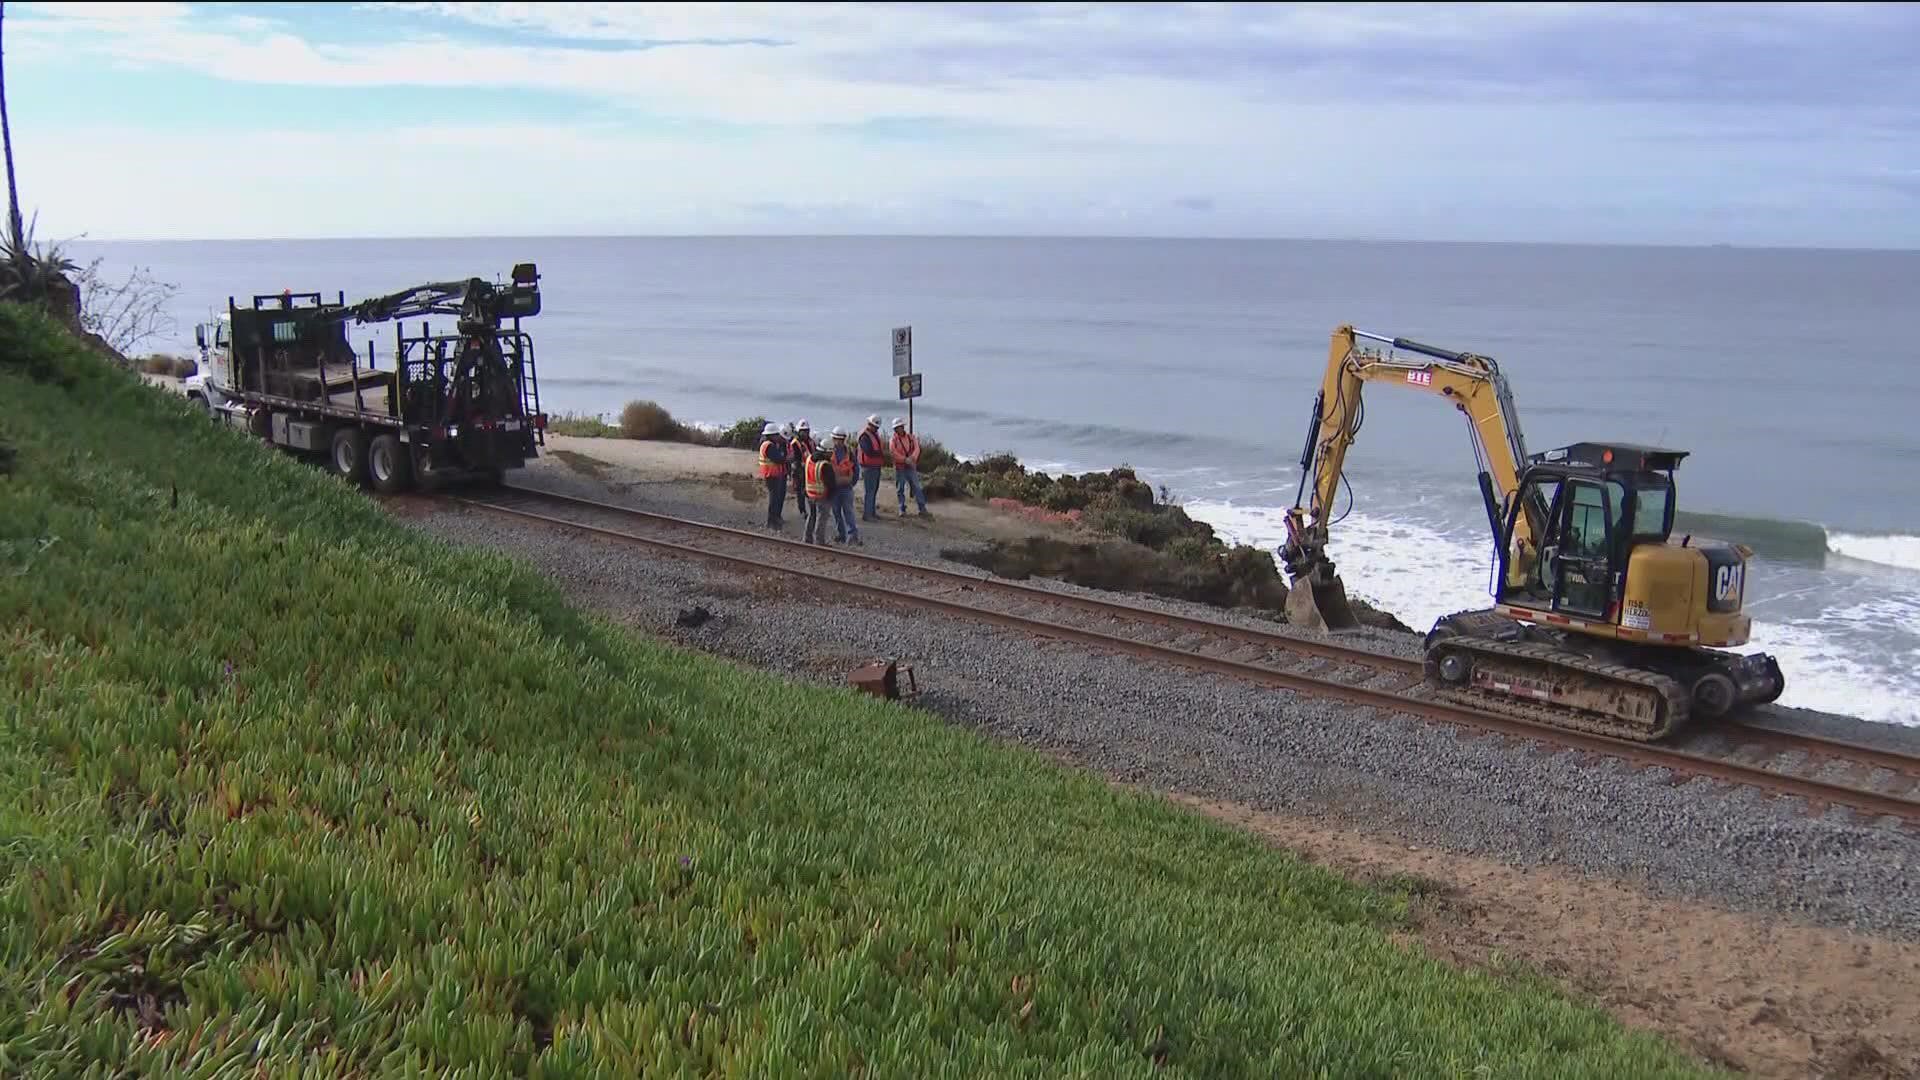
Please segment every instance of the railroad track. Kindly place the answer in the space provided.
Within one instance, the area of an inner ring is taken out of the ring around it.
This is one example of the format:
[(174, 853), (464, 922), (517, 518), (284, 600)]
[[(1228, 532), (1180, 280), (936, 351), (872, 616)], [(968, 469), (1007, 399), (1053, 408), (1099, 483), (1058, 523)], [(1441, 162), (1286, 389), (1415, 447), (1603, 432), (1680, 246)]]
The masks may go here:
[[(1420, 660), (1157, 610), (1126, 602), (1085, 596), (971, 572), (906, 562), (839, 545), (813, 546), (764, 532), (714, 525), (571, 496), (510, 486), (486, 494), (448, 495), (456, 504), (682, 554), (820, 582), (889, 601), (942, 611), (1044, 636), (1165, 661), (1317, 696), (1664, 768), (1681, 777), (1704, 777), (1803, 798), (1813, 810), (1842, 806), (1864, 815), (1920, 824), (1920, 757), (1802, 733), (1734, 722), (1711, 728), (1707, 737), (1727, 740), (1728, 750), (1710, 754), (1672, 743), (1645, 744), (1517, 720), (1426, 696)], [(1806, 774), (1837, 769), (1871, 774), (1856, 784)]]

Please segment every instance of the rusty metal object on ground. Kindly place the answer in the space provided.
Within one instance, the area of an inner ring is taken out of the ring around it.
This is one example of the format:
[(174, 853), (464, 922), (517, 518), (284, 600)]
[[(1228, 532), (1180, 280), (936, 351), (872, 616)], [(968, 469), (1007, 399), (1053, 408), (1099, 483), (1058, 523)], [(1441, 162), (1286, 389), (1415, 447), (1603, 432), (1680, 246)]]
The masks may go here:
[[(911, 665), (901, 666), (896, 659), (875, 659), (855, 669), (849, 676), (849, 683), (860, 691), (888, 700), (910, 699), (918, 696), (917, 680)], [(900, 676), (904, 673), (907, 678), (909, 689), (903, 693), (900, 686)]]

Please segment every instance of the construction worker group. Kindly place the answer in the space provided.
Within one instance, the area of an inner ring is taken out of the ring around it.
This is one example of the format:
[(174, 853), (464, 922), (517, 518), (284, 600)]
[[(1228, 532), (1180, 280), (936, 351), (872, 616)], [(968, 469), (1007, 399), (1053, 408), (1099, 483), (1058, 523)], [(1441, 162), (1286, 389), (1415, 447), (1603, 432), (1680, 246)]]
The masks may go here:
[(855, 480), (864, 482), (864, 503), (859, 521), (880, 521), (875, 504), (883, 470), (892, 467), (901, 516), (907, 513), (907, 496), (910, 489), (920, 517), (930, 517), (918, 471), (921, 447), (901, 417), (893, 419), (891, 439), (882, 435), (878, 415), (869, 415), (853, 446), (844, 428), (833, 428), (827, 441), (816, 441), (806, 418), (782, 426), (768, 421), (763, 430), (759, 451), (759, 471), (768, 491), (767, 527), (776, 531), (784, 529), (784, 508), (788, 486), (793, 488), (797, 512), (804, 518), (806, 543), (825, 545), (828, 517), (835, 532), (834, 542), (864, 546), (853, 512)]

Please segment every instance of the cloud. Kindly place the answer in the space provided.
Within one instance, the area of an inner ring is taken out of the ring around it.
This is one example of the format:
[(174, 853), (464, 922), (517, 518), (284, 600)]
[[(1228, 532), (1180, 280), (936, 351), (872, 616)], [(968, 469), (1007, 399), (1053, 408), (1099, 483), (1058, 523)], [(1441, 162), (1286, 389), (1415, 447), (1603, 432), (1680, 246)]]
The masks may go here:
[[(200, 137), (106, 131), (112, 115), (15, 117), (15, 127), (62, 157), (54, 170), (93, 191), (90, 215), (144, 221), (147, 201), (77, 174), (109, 158), (92, 147), (110, 136), (165, 160), (218, 161), (244, 136), (255, 175), (304, 174), (359, 208), (325, 215), (340, 228), (388, 231), (439, 213), (518, 229), (536, 221), (644, 228), (702, 227), (995, 228), (1486, 235), (1510, 238), (1543, 228), (1555, 238), (1682, 235), (1710, 218), (1718, 240), (1731, 222), (1754, 233), (1818, 230), (1796, 206), (1827, 201), (1837, 223), (1904, 204), (1902, 181), (1860, 184), (1860, 175), (1907, 176), (1920, 162), (1920, 9), (1901, 5), (1525, 4), (764, 4), (374, 3), (329, 7), (157, 4), (10, 5), (7, 20), (10, 80), (44, 72), (119, 80), (144, 103), (180, 82), (309, 93), (314, 106), (234, 132), (219, 113), (198, 118), (208, 156), (184, 156)], [(198, 221), (286, 220), (218, 169), (181, 188), (182, 216)], [(334, 92), (392, 95), (388, 119), (346, 145), (314, 129)], [(440, 176), (512, 166), (515, 182), (450, 193), (399, 174), (417, 147), (433, 146)], [(540, 99), (502, 123), (502, 94)], [(523, 196), (521, 189), (546, 189), (552, 206)]]

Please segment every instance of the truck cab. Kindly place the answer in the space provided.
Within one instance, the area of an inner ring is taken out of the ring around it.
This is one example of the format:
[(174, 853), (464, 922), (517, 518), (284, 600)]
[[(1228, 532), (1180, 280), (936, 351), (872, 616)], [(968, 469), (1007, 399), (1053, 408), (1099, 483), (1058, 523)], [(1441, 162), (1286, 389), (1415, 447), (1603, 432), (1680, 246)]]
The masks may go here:
[(236, 416), (235, 409), (245, 409), (233, 396), (231, 318), (229, 313), (220, 313), (216, 319), (200, 323), (195, 326), (197, 353), (196, 373), (184, 380), (183, 387), (187, 397), (217, 419), (230, 423), (244, 422), (244, 414)]

